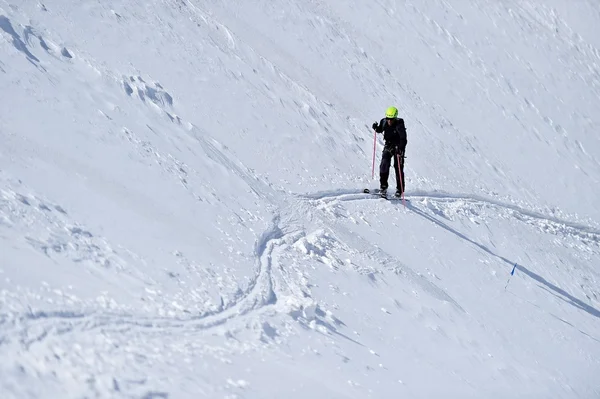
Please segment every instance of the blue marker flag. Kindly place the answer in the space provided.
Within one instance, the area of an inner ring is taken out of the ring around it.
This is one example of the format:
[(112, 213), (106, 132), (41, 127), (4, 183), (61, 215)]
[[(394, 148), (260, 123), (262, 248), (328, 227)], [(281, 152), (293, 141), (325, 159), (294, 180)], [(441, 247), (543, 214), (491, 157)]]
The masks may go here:
[[(511, 276), (514, 275), (515, 269), (516, 271), (517, 264), (516, 262), (513, 266), (513, 267), (510, 274)], [(510, 276), (505, 286), (505, 291), (510, 281)]]

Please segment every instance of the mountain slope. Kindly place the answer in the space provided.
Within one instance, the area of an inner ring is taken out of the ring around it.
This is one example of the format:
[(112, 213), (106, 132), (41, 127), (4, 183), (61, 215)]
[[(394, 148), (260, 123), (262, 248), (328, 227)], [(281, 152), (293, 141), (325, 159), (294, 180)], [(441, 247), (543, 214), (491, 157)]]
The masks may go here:
[[(593, 2), (461, 2), (359, 2), (351, 7), (339, 2), (257, 2), (176, 0), (49, 3), (0, 1), (0, 317), (1, 391), (4, 397), (435, 397), (594, 397), (600, 394), (595, 378), (600, 370), (600, 230), (597, 204), (600, 172), (597, 105), (600, 94), (598, 26), (600, 7)], [(408, 126), (407, 201), (385, 201), (361, 191), (379, 184), (371, 178), (372, 124), (391, 103), (397, 105)]]

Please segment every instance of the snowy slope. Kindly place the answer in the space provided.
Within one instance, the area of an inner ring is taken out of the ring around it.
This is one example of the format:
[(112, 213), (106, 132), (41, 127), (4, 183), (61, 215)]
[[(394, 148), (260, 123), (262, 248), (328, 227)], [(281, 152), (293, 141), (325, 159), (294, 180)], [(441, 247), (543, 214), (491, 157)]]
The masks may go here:
[[(236, 397), (259, 398), (397, 398), (464, 397), (591, 398), (600, 396), (600, 188), (600, 115), (600, 5), (593, 1), (421, 1), (416, 4), (393, 1), (323, 2), (182, 0), (51, 2), (0, 0), (0, 393), (2, 398), (91, 397), (161, 398)], [(378, 186), (371, 178), (372, 125), (389, 105), (397, 105), (408, 127), (406, 204), (361, 193), (362, 188)]]

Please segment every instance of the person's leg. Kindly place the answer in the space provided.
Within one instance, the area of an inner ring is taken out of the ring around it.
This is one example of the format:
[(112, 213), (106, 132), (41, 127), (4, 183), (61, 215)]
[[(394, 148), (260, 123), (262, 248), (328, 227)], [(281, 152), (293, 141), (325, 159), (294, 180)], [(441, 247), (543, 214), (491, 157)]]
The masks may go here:
[(391, 161), (392, 155), (388, 150), (384, 148), (380, 165), (380, 190), (387, 190), (388, 186), (389, 170), (391, 165)]

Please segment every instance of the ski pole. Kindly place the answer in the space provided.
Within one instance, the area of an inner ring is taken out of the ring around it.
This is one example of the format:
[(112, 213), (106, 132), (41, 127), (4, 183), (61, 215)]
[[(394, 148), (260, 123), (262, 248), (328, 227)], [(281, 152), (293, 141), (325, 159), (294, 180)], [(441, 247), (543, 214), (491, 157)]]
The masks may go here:
[(376, 152), (376, 143), (377, 133), (374, 129), (374, 143), (373, 152), (372, 169), (372, 179), (374, 179), (375, 162)]
[(402, 178), (402, 166), (400, 162), (400, 156), (397, 152), (396, 154), (398, 165), (398, 170), (399, 176), (398, 176), (400, 183), (401, 191), (402, 191), (401, 195), (403, 204), (406, 209), (406, 204), (404, 194), (404, 190)]

